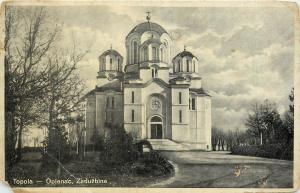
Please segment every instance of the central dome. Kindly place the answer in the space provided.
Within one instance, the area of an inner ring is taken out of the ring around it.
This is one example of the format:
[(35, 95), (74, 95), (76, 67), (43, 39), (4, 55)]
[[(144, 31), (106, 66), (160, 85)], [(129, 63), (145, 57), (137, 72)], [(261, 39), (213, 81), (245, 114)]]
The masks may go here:
[(131, 30), (127, 36), (128, 36), (133, 33), (143, 34), (145, 32), (150, 31), (154, 31), (158, 33), (160, 35), (164, 34), (162, 33), (167, 33), (165, 29), (163, 27), (156, 23), (150, 22), (149, 21), (147, 22), (141, 23), (137, 25)]
[(140, 67), (143, 66), (143, 68), (148, 67), (153, 64), (151, 63), (159, 64), (160, 67), (167, 67), (171, 62), (170, 51), (172, 42), (171, 38), (165, 29), (160, 25), (156, 23), (150, 21), (150, 17), (149, 15), (146, 17), (147, 21), (139, 24), (134, 27), (127, 35), (125, 44), (126, 46), (127, 65), (125, 69), (126, 73), (131, 71), (137, 72)]

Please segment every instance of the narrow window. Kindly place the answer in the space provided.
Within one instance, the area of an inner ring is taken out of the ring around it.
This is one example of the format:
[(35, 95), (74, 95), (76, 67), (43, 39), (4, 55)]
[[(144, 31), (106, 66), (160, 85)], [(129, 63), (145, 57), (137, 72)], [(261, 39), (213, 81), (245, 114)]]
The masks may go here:
[(192, 98), (192, 110), (195, 110), (196, 108), (195, 98)]
[(114, 114), (115, 113), (111, 112), (111, 121), (110, 122), (112, 123), (114, 119)]
[(131, 122), (134, 122), (135, 120), (134, 114), (134, 110), (132, 110), (131, 113)]
[(105, 118), (107, 118), (107, 122), (110, 122), (110, 113), (109, 112), (105, 112), (107, 113), (107, 117)]
[(114, 70), (112, 68), (112, 58), (110, 58), (110, 70)]
[(195, 72), (195, 61), (193, 61), (193, 72)]
[(189, 111), (191, 108), (191, 99), (189, 99)]
[(190, 70), (190, 67), (189, 60), (187, 60), (187, 72), (191, 71)]
[(174, 74), (176, 72), (175, 69), (176, 71), (175, 64), (173, 64), (173, 65), (173, 70)]
[(105, 70), (107, 68), (105, 67), (106, 63), (105, 58), (103, 58), (102, 61), (102, 70)]
[(154, 78), (154, 69), (152, 69), (152, 78)]
[(109, 108), (109, 97), (107, 97), (106, 104), (106, 108)]
[(179, 104), (182, 104), (182, 94), (183, 93), (179, 92)]
[(157, 58), (157, 51), (155, 47), (152, 47), (152, 60), (156, 60)]
[(120, 63), (120, 59), (118, 57), (118, 70), (121, 71)]
[(134, 91), (132, 91), (131, 96), (131, 102), (134, 103), (135, 102), (134, 95)]
[(155, 75), (154, 73), (155, 77), (157, 77), (158, 73), (158, 71), (159, 70), (155, 69)]
[(112, 104), (111, 103), (112, 107), (113, 109), (115, 105), (114, 97), (112, 97), (112, 102), (111, 100)]
[(161, 47), (160, 52), (160, 60), (163, 61), (163, 49)]
[(181, 70), (180, 60), (179, 62), (178, 60), (178, 72), (182, 71)]
[(144, 50), (144, 61), (147, 61), (148, 59), (148, 47), (145, 47)]
[(179, 122), (182, 123), (182, 110), (179, 110)]
[(137, 46), (137, 42), (134, 42), (134, 63), (137, 63), (138, 59), (137, 61), (138, 57), (137, 59), (138, 56), (136, 55), (138, 55), (137, 50), (138, 49)]
[(181, 62), (180, 65), (180, 71), (183, 72), (183, 62)]

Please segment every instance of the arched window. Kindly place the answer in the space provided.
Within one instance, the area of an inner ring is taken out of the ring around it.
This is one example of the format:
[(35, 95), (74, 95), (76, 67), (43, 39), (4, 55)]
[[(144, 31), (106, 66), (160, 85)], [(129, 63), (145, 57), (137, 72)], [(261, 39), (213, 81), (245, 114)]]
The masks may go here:
[(192, 98), (192, 110), (196, 110), (196, 102), (195, 98)]
[(112, 105), (111, 103), (113, 109), (115, 106), (114, 96), (113, 98), (112, 96), (112, 102), (111, 100)]
[(111, 57), (110, 60), (110, 70), (114, 70), (112, 68), (112, 63), (113, 61)]
[(187, 72), (191, 71), (190, 70), (190, 67), (189, 60), (187, 60)]
[(152, 47), (152, 60), (157, 60), (157, 51), (156, 47)]
[(163, 61), (164, 61), (164, 57), (163, 48), (160, 48), (160, 60)]
[(106, 108), (109, 108), (109, 97), (107, 97), (106, 100)]
[(133, 46), (134, 50), (133, 48), (133, 53), (134, 63), (137, 63), (138, 61), (138, 47), (137, 42), (134, 42)]
[(131, 112), (131, 122), (134, 122), (135, 120), (135, 114), (133, 109)]
[(183, 62), (184, 61), (180, 62), (180, 71), (183, 72)]
[(102, 58), (102, 62), (101, 69), (104, 70), (106, 69), (105, 64), (106, 66), (105, 58)]
[(135, 101), (134, 95), (134, 91), (132, 91), (131, 102), (134, 103)]
[(173, 71), (175, 74), (176, 71), (175, 64), (173, 64)]
[(156, 78), (158, 75), (158, 70), (155, 68), (156, 69), (152, 69), (152, 78)]
[(144, 51), (144, 61), (147, 61), (148, 59), (148, 47), (145, 47), (143, 53)]
[(182, 123), (182, 110), (179, 110), (179, 122)]
[(118, 70), (121, 71), (120, 58), (118, 58)]
[(195, 65), (196, 67), (195, 62), (194, 60), (193, 63), (193, 72), (197, 71), (194, 69), (196, 69)]
[(179, 69), (176, 71), (180, 72), (181, 70), (180, 60), (178, 60), (177, 65), (178, 65), (177, 69)]
[(179, 92), (179, 96), (178, 99), (180, 100), (178, 100), (180, 105), (181, 103), (182, 105), (182, 92)]

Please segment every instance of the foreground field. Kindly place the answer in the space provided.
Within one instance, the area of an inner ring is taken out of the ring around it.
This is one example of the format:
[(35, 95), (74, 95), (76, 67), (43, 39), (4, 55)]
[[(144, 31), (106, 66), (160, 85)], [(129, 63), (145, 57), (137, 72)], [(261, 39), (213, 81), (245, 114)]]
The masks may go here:
[(292, 187), (293, 181), (293, 162), (289, 161), (270, 159), (245, 156), (232, 155), (227, 152), (201, 152), (191, 151), (191, 152), (184, 151), (180, 152), (160, 152), (172, 162), (175, 167), (175, 175), (169, 179), (153, 185), (151, 187), (204, 187), (208, 188), (221, 187), (230, 188), (228, 187), (243, 188), (249, 187), (254, 188), (278, 188), (276, 187), (285, 188)]

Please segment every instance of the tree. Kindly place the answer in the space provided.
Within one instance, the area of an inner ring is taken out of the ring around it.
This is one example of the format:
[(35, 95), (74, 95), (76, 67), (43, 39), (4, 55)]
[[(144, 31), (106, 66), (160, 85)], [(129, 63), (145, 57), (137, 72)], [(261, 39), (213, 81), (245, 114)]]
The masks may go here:
[(101, 136), (98, 131), (97, 129), (94, 129), (91, 139), (90, 139), (93, 144), (93, 150), (97, 150), (98, 151), (103, 150), (104, 144), (104, 136)]
[(136, 150), (134, 145), (133, 144), (133, 138), (131, 134), (132, 133), (126, 133), (125, 129), (123, 128), (112, 127), (109, 133), (105, 142), (104, 149), (104, 155), (102, 155), (100, 159), (104, 159), (104, 163), (111, 165), (119, 166), (123, 164), (134, 160), (137, 159), (137, 150)]
[(293, 143), (294, 133), (294, 89), (293, 87), (289, 96), (290, 103), (289, 106), (289, 111), (285, 112), (283, 122), (286, 135), (286, 143)]
[(289, 108), (290, 108), (290, 112), (294, 115), (294, 87), (293, 87), (289, 96), (290, 103)]
[[(6, 133), (6, 152), (10, 152), (6, 159), (7, 163), (12, 164), (12, 163), (21, 159), (22, 137), (25, 128), (37, 120), (39, 114), (35, 112), (36, 109), (34, 105), (35, 101), (42, 97), (46, 87), (49, 85), (45, 78), (48, 70), (48, 66), (42, 63), (44, 59), (57, 37), (59, 31), (59, 27), (55, 25), (50, 27), (51, 23), (48, 19), (48, 16), (43, 8), (39, 8), (35, 9), (31, 12), (22, 11), (18, 9), (10, 7), (6, 7), (5, 26), (5, 83), (5, 101)], [(17, 145), (17, 151), (15, 148)]]
[[(71, 113), (82, 111), (80, 103), (81, 103), (81, 98), (83, 94), (84, 86), (83, 82), (80, 78), (76, 71), (78, 63), (79, 63), (85, 54), (77, 54), (75, 43), (69, 54), (67, 54), (60, 50), (49, 55), (46, 61), (50, 68), (48, 72), (47, 80), (49, 80), (49, 85), (44, 96), (43, 100), (41, 100), (40, 109), (44, 117), (44, 124), (48, 129), (48, 141), (46, 145), (47, 156), (50, 155), (56, 159), (52, 159), (52, 161), (56, 162), (56, 160), (61, 161), (61, 154), (64, 153), (69, 152), (70, 147), (67, 149), (63, 149), (59, 146), (57, 146), (57, 137), (66, 141), (60, 143), (67, 143), (68, 139), (64, 136), (66, 131), (64, 129), (67, 123), (75, 125), (79, 150), (79, 155), (82, 155), (83, 149), (82, 141), (84, 133), (84, 129), (79, 123), (85, 121), (83, 120), (70, 121), (68, 118)], [(60, 154), (56, 153), (58, 147)], [(76, 119), (82, 118), (79, 115)], [(60, 127), (61, 121), (63, 120), (62, 124)], [(50, 162), (47, 159), (46, 162)]]
[[(68, 150), (70, 149), (70, 145), (68, 142), (67, 137), (68, 139), (68, 134), (65, 130), (64, 126), (63, 125), (63, 120), (59, 120), (62, 122), (60, 124), (56, 124), (49, 133), (44, 142), (44, 146), (46, 147), (46, 150), (44, 154), (43, 153), (43, 158), (42, 169), (48, 171), (46, 170), (52, 171), (50, 170), (54, 170), (63, 163), (64, 163), (70, 160), (70, 156), (71, 156), (70, 152)], [(59, 176), (60, 174), (60, 169), (58, 174)]]
[(219, 137), (219, 130), (217, 128), (213, 127), (212, 130), (212, 148), (214, 152), (215, 150), (216, 152), (218, 143)]
[(273, 143), (279, 140), (279, 133), (281, 132), (282, 122), (275, 103), (271, 103), (267, 100), (266, 100), (261, 104), (255, 103), (252, 107), (245, 124), (248, 129), (248, 133), (252, 134), (256, 139), (260, 139), (260, 144), (262, 145), (268, 143)]

